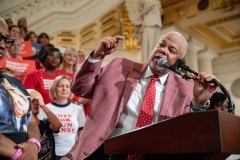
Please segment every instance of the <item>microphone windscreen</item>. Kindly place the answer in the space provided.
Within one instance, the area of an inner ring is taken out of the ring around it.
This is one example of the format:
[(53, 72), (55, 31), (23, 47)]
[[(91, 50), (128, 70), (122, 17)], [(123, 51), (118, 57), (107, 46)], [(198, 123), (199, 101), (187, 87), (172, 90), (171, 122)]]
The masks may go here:
[(158, 66), (161, 67), (163, 67), (163, 64), (167, 62), (168, 61), (164, 58), (160, 58), (158, 62)]

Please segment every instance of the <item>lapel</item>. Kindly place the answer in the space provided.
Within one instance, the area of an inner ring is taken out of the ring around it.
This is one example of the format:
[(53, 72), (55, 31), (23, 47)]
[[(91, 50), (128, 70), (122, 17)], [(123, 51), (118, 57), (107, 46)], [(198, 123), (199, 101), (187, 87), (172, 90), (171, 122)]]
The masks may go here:
[(166, 85), (164, 96), (163, 98), (161, 107), (159, 115), (159, 120), (161, 120), (161, 116), (166, 116), (170, 115), (167, 113), (171, 110), (172, 106), (173, 103), (176, 97), (176, 95), (178, 91), (177, 84), (174, 78), (175, 75), (171, 72), (169, 72), (169, 75), (167, 80)]
[(132, 92), (133, 91), (139, 81), (141, 77), (145, 72), (147, 68), (148, 64), (147, 66), (147, 63), (141, 64), (143, 63), (134, 63), (134, 65), (132, 69), (132, 70), (129, 71), (129, 76), (128, 74), (127, 80), (131, 81), (132, 83), (133, 88)]
[(134, 63), (130, 70), (129, 71), (129, 66), (125, 67), (124, 67), (126, 75), (125, 74), (126, 78), (125, 83), (123, 87), (122, 98), (120, 99), (125, 100), (121, 102), (122, 106), (121, 104), (122, 108), (123, 106), (122, 111), (126, 105), (128, 101), (129, 100), (131, 95), (135, 88), (141, 77), (144, 73), (145, 72), (148, 65), (147, 63)]
[(143, 63), (134, 63), (134, 65), (132, 69), (131, 71), (130, 69), (127, 79), (129, 80), (133, 83), (134, 89), (139, 80), (146, 70), (147, 66), (148, 66), (147, 63), (141, 64)]

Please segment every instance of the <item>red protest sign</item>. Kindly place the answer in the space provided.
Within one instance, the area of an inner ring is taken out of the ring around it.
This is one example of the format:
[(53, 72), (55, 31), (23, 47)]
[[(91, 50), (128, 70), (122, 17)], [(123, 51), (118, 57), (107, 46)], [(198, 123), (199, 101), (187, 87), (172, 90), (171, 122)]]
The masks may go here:
[(23, 41), (22, 44), (22, 50), (20, 55), (22, 56), (20, 57), (29, 57), (33, 56), (32, 46), (30, 41)]
[(15, 77), (19, 79), (19, 80), (23, 80), (23, 79), (27, 73), (31, 72), (35, 70), (36, 70), (36, 66), (35, 61), (31, 60), (20, 60), (12, 58), (9, 58), (5, 56), (0, 62), (0, 67), (6, 67), (11, 69), (15, 71)]

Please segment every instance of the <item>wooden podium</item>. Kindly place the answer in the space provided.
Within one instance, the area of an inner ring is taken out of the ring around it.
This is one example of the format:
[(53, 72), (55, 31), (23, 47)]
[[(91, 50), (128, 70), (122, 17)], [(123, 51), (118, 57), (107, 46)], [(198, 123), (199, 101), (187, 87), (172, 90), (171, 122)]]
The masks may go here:
[(218, 160), (225, 159), (232, 154), (240, 154), (240, 117), (222, 111), (212, 110), (210, 111), (189, 113), (151, 125), (144, 127), (140, 129), (107, 139), (104, 144), (105, 154), (118, 154), (139, 153), (144, 154), (152, 160), (182, 160), (180, 159), (189, 160)]

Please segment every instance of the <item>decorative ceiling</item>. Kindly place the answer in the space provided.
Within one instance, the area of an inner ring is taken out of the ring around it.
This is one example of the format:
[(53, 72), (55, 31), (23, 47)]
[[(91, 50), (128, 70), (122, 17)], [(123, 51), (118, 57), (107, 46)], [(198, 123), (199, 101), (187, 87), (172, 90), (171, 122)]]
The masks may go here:
[[(209, 40), (220, 48), (223, 49), (238, 46), (240, 45), (240, 26), (239, 28), (240, 22), (239, 24), (240, 18), (240, 13), (237, 13), (232, 15), (220, 18), (214, 20), (199, 24), (191, 26), (191, 28), (197, 32), (201, 35)], [(238, 25), (238, 29), (237, 27)]]
[(198, 37), (201, 42), (208, 46), (214, 46), (218, 53), (223, 54), (230, 50), (239, 50), (240, 48), (240, 0), (186, 0), (178, 1), (180, 0), (160, 0), (162, 7), (164, 11), (164, 18), (163, 23), (165, 27), (172, 25), (176, 26), (186, 32), (190, 34), (190, 36)]

